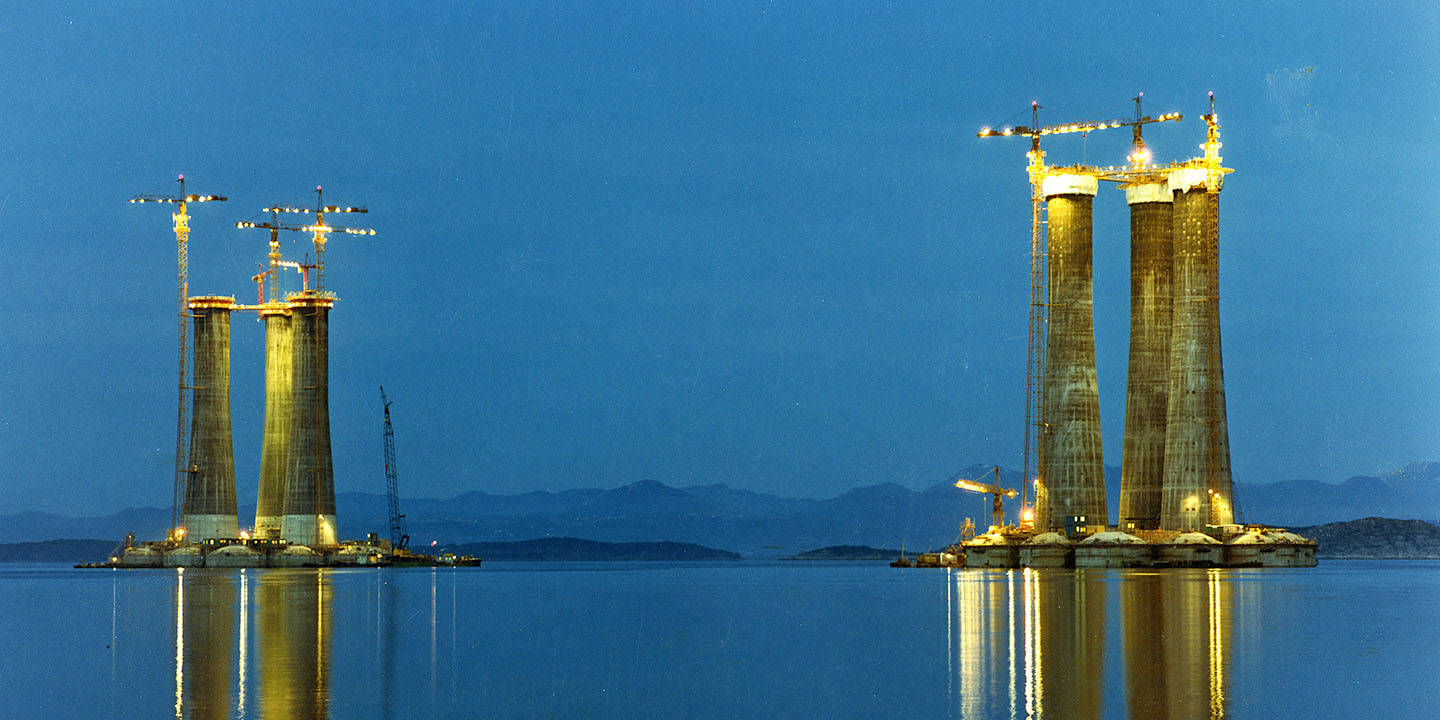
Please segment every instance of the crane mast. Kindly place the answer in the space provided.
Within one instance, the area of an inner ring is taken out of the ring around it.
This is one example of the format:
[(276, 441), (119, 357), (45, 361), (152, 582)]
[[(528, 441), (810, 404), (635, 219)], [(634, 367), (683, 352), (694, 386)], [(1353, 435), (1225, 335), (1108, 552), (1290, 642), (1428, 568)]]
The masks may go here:
[(305, 208), (290, 206), (274, 206), (263, 209), (267, 213), (313, 213), (315, 218), (314, 224), (296, 228), (288, 227), (282, 229), (297, 229), (311, 233), (316, 255), (315, 263), (317, 291), (324, 291), (324, 255), (329, 233), (336, 232), (357, 235), (375, 235), (376, 231), (369, 228), (358, 228), (327, 225), (325, 221), (325, 213), (368, 213), (367, 207), (323, 205), (323, 186), (317, 186), (315, 191), (317, 196), (315, 208)]
[(129, 198), (131, 203), (159, 202), (177, 205), (172, 218), (177, 247), (178, 280), (177, 284), (179, 305), (178, 322), (178, 400), (174, 482), (172, 494), (172, 520), (166, 540), (177, 541), (184, 537), (182, 508), (189, 476), (192, 471), (189, 455), (189, 408), (185, 393), (191, 388), (188, 358), (188, 320), (190, 316), (188, 308), (188, 241), (189, 233), (187, 205), (191, 202), (226, 201), (227, 197), (215, 195), (186, 194), (184, 174), (180, 174), (177, 179), (181, 189), (178, 195), (146, 193)]
[(384, 456), (391, 546), (393, 550), (404, 550), (408, 548), (409, 537), (405, 530), (405, 515), (399, 512), (398, 487), (398, 475), (396, 467), (396, 458), (393, 429), (390, 412), (391, 403), (386, 396), (382, 385), (380, 389), (384, 411)]
[[(270, 222), (241, 221), (236, 223), (237, 229), (262, 229), (269, 230), (270, 237), (268, 258), (271, 265), (267, 271), (262, 267), (261, 272), (251, 279), (260, 285), (258, 304), (266, 303), (263, 285), (264, 278), (268, 277), (272, 283), (269, 295), (269, 303), (278, 303), (281, 299), (279, 291), (279, 276), (281, 267), (301, 267), (296, 264), (283, 262), (280, 249), (279, 230), (304, 231), (306, 227), (286, 225), (278, 220), (278, 210), (271, 208), (266, 209), (271, 212), (272, 217)], [(308, 279), (304, 288), (308, 290)]]

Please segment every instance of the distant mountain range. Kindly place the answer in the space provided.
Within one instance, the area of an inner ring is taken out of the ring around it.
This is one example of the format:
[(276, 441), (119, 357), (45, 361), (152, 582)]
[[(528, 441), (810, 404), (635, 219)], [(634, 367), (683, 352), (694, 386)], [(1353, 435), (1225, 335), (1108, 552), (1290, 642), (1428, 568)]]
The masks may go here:
[(1281, 525), (1305, 526), (1373, 516), (1392, 518), (1440, 520), (1440, 462), (1419, 462), (1382, 476), (1355, 476), (1337, 484), (1306, 480), (1291, 480), (1267, 484), (1240, 484), (1236, 494), (1237, 510), (1247, 519)]
[[(446, 544), (520, 541), (538, 538), (573, 537), (609, 542), (683, 542), (736, 551), (746, 556), (787, 556), (808, 550), (837, 545), (932, 548), (953, 542), (963, 515), (973, 516), (977, 525), (988, 524), (984, 498), (957, 490), (946, 482), (918, 492), (892, 483), (860, 487), (828, 499), (791, 498), (716, 485), (679, 488), (648, 480), (613, 488), (498, 495), (476, 491), (447, 499), (403, 498), (402, 504), (414, 545), (420, 549), (434, 539)], [(1311, 526), (1371, 516), (1440, 520), (1440, 462), (1416, 463), (1381, 477), (1357, 476), (1337, 484), (1305, 480), (1237, 485), (1236, 504), (1242, 521), (1289, 526)], [(169, 509), (131, 508), (105, 517), (72, 518), (37, 512), (0, 516), (0, 543), (67, 538), (122, 538), (127, 531), (142, 539), (161, 539), (170, 516)], [(345, 493), (337, 497), (341, 531), (345, 537), (363, 537), (366, 531), (386, 533), (386, 498), (381, 494)], [(1118, 508), (1119, 468), (1107, 468), (1112, 519)], [(1018, 486), (1020, 472), (1002, 470), (1002, 485)], [(957, 476), (978, 477), (989, 468), (974, 466), (957, 471)], [(253, 517), (253, 507), (243, 507), (241, 517)]]

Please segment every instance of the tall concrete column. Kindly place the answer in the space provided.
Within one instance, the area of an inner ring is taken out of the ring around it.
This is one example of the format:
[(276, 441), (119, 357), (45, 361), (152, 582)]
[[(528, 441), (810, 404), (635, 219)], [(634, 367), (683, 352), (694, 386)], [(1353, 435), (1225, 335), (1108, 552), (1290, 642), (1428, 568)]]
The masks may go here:
[(1129, 185), (1124, 189), (1131, 214), (1131, 324), (1119, 516), (1120, 528), (1153, 529), (1159, 527), (1164, 469), (1172, 311), (1172, 195), (1165, 181)]
[(291, 436), (293, 377), (293, 336), (290, 312), (284, 302), (264, 305), (260, 313), (266, 324), (266, 350), (265, 409), (259, 484), (254, 531), (254, 538), (282, 538), (286, 484)]
[(1042, 528), (1064, 528), (1071, 517), (1084, 516), (1083, 525), (1104, 525), (1108, 523), (1099, 410), (1093, 323), (1092, 244), (1092, 203), (1097, 190), (1097, 179), (1086, 175), (1056, 175), (1045, 178), (1041, 189), (1048, 206), (1049, 319), (1045, 373), (1042, 389), (1042, 427), (1041, 440), (1044, 474), (1037, 486), (1037, 525)]
[(1204, 170), (1196, 168), (1173, 171), (1168, 182), (1174, 192), (1174, 301), (1164, 483), (1162, 493), (1162, 526), (1168, 529), (1202, 529), (1206, 525), (1233, 523), (1233, 502), (1219, 329), (1218, 296), (1218, 194), (1206, 191)]
[(214, 538), (237, 538), (238, 530), (230, 404), (230, 316), (235, 303), (234, 298), (206, 296), (191, 298), (187, 304), (193, 316), (194, 338), (194, 362), (190, 456), (191, 469), (186, 486), (184, 510), (187, 539), (193, 542)]
[(313, 547), (323, 547), (337, 544), (336, 516), (328, 409), (328, 313), (334, 302), (332, 297), (311, 292), (289, 297), (293, 338), (291, 438), (287, 468), (282, 535), (293, 543)]

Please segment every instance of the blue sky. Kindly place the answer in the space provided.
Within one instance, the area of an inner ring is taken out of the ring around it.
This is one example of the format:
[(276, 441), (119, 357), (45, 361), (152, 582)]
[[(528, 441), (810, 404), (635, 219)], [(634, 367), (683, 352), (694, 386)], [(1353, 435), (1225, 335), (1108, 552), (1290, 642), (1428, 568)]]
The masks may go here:
[[(1411, 461), (1440, 459), (1440, 249), (1422, 230), (1435, 226), (1440, 13), (1431, 3), (1231, 5), (728, 3), (605, 3), (12, 5), (0, 14), (0, 233), (7, 255), (0, 273), (0, 501), (6, 508), (90, 512), (168, 503), (175, 412), (174, 243), (165, 211), (124, 201), (185, 173), (195, 189), (231, 197), (192, 212), (191, 292), (250, 299), (266, 236), (232, 227), (272, 202), (306, 202), (317, 183), (334, 202), (367, 205), (378, 236), (334, 239), (327, 254), (327, 286), (341, 297), (332, 319), (332, 415), (337, 491), (382, 491), (380, 383), (392, 397), (404, 495), (615, 486), (646, 478), (677, 485), (719, 483), (787, 495), (828, 495), (879, 481), (929, 487), (973, 462), (1020, 466), (1029, 226), (1023, 140), (977, 140), (978, 127), (1024, 120), (1031, 99), (1045, 105), (1042, 122), (1128, 116), (1135, 91), (1145, 91), (1147, 112), (1184, 111), (1185, 122), (1151, 127), (1146, 139), (1162, 160), (1198, 154), (1207, 90), (1217, 94), (1229, 178), (1221, 201), (1222, 327), (1235, 478), (1242, 483), (1384, 472)], [(1128, 337), (1128, 219), (1121, 192), (1106, 186), (1096, 202), (1095, 305), (1105, 462), (1119, 466)], [(238, 492), (253, 503), (263, 410), (263, 330), (250, 315), (234, 318), (232, 398)], [(1119, 162), (1129, 134), (1119, 130), (1048, 142), (1052, 162)]]

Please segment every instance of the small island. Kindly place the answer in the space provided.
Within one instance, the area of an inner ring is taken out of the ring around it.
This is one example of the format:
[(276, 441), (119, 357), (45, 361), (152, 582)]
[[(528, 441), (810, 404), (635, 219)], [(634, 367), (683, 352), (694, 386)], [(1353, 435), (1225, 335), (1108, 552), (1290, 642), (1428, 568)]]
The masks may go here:
[(787, 561), (824, 561), (828, 562), (843, 561), (891, 561), (900, 555), (900, 551), (892, 549), (883, 549), (859, 545), (839, 545), (821, 548), (800, 553), (793, 556), (782, 558)]
[(634, 542), (612, 543), (569, 537), (557, 537), (508, 542), (486, 542), (459, 544), (447, 549), (457, 554), (470, 554), (491, 561), (736, 561), (741, 560), (740, 554), (689, 543), (671, 542)]

